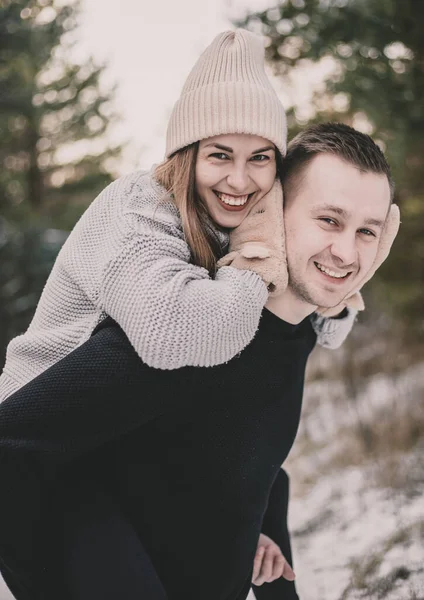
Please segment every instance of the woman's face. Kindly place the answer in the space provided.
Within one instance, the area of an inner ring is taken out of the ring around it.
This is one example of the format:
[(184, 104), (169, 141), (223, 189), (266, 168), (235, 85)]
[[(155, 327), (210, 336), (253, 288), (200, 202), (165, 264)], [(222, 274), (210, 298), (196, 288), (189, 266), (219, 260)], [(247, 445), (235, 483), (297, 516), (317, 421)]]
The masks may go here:
[(268, 140), (257, 136), (243, 134), (230, 134), (216, 136), (200, 141), (196, 165), (196, 191), (207, 207), (210, 216), (215, 223), (225, 228), (233, 228), (238, 226), (262, 197), (271, 189), (276, 177), (276, 168), (275, 145)]

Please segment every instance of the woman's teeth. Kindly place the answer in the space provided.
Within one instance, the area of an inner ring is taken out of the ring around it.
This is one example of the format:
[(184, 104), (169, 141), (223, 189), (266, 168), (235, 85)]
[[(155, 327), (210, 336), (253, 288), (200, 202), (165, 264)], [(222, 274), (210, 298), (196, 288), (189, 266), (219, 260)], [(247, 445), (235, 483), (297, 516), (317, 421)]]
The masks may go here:
[(249, 197), (249, 195), (237, 196), (238, 197), (234, 196), (228, 194), (217, 192), (214, 193), (220, 198), (220, 200), (226, 204), (233, 206), (239, 206), (244, 205), (247, 201)]
[(347, 277), (350, 273), (351, 272), (348, 272), (343, 274), (337, 273), (331, 270), (320, 264), (315, 262), (316, 267), (322, 272), (332, 277), (339, 279)]

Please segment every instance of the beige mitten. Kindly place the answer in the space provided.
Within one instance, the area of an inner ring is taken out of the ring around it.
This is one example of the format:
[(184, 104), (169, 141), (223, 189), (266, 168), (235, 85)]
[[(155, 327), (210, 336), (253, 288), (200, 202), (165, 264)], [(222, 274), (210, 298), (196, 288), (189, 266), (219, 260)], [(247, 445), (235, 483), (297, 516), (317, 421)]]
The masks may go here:
[(288, 281), (288, 275), (286, 257), (283, 215), (283, 194), (280, 181), (276, 180), (272, 188), (255, 206), (249, 214), (238, 227), (234, 228), (230, 234), (230, 252), (218, 261), (218, 267), (231, 266), (240, 269), (251, 270), (260, 275), (270, 291), (270, 296), (279, 295), (286, 289)]
[(376, 257), (371, 268), (368, 272), (358, 284), (355, 292), (350, 292), (348, 296), (340, 302), (337, 306), (329, 308), (317, 308), (316, 312), (326, 317), (330, 317), (338, 315), (346, 306), (358, 310), (364, 310), (365, 306), (359, 290), (372, 278), (377, 270), (388, 256), (394, 240), (398, 232), (400, 224), (400, 212), (397, 204), (392, 204), (383, 230), (381, 236), (377, 252)]

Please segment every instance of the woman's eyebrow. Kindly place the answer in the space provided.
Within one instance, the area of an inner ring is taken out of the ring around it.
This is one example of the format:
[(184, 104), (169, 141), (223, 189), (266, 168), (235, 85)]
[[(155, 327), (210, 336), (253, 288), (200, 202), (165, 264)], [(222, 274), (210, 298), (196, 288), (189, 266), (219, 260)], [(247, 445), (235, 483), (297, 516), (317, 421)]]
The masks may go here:
[[(211, 143), (204, 146), (205, 148), (208, 147), (215, 147), (218, 149), (220, 149), (230, 153), (233, 153), (233, 149), (224, 145), (217, 143)], [(270, 146), (264, 147), (256, 150), (252, 152), (252, 155), (260, 153), (271, 150), (275, 150), (274, 146)]]
[(271, 150), (275, 150), (275, 147), (273, 146), (269, 146), (258, 149), (252, 152), (252, 154), (256, 154)]
[(217, 148), (225, 151), (231, 153), (233, 152), (233, 149), (229, 147), (216, 143), (211, 143), (204, 146), (205, 148), (208, 147), (215, 147)]

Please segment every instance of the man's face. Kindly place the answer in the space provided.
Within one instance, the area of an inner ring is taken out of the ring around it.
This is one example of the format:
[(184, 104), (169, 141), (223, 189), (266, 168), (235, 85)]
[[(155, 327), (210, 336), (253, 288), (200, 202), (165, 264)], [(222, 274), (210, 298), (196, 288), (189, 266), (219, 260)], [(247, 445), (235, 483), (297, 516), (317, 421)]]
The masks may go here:
[(293, 192), (289, 192), (285, 202), (285, 220), (287, 257), (289, 273), (289, 286), (297, 299), (314, 306), (327, 307), (335, 306), (352, 291), (370, 269), (375, 259), (380, 238), (390, 205), (390, 187), (386, 176), (368, 172), (363, 173), (353, 166), (330, 154), (322, 154), (314, 157), (301, 176), (302, 180), (293, 186)]

